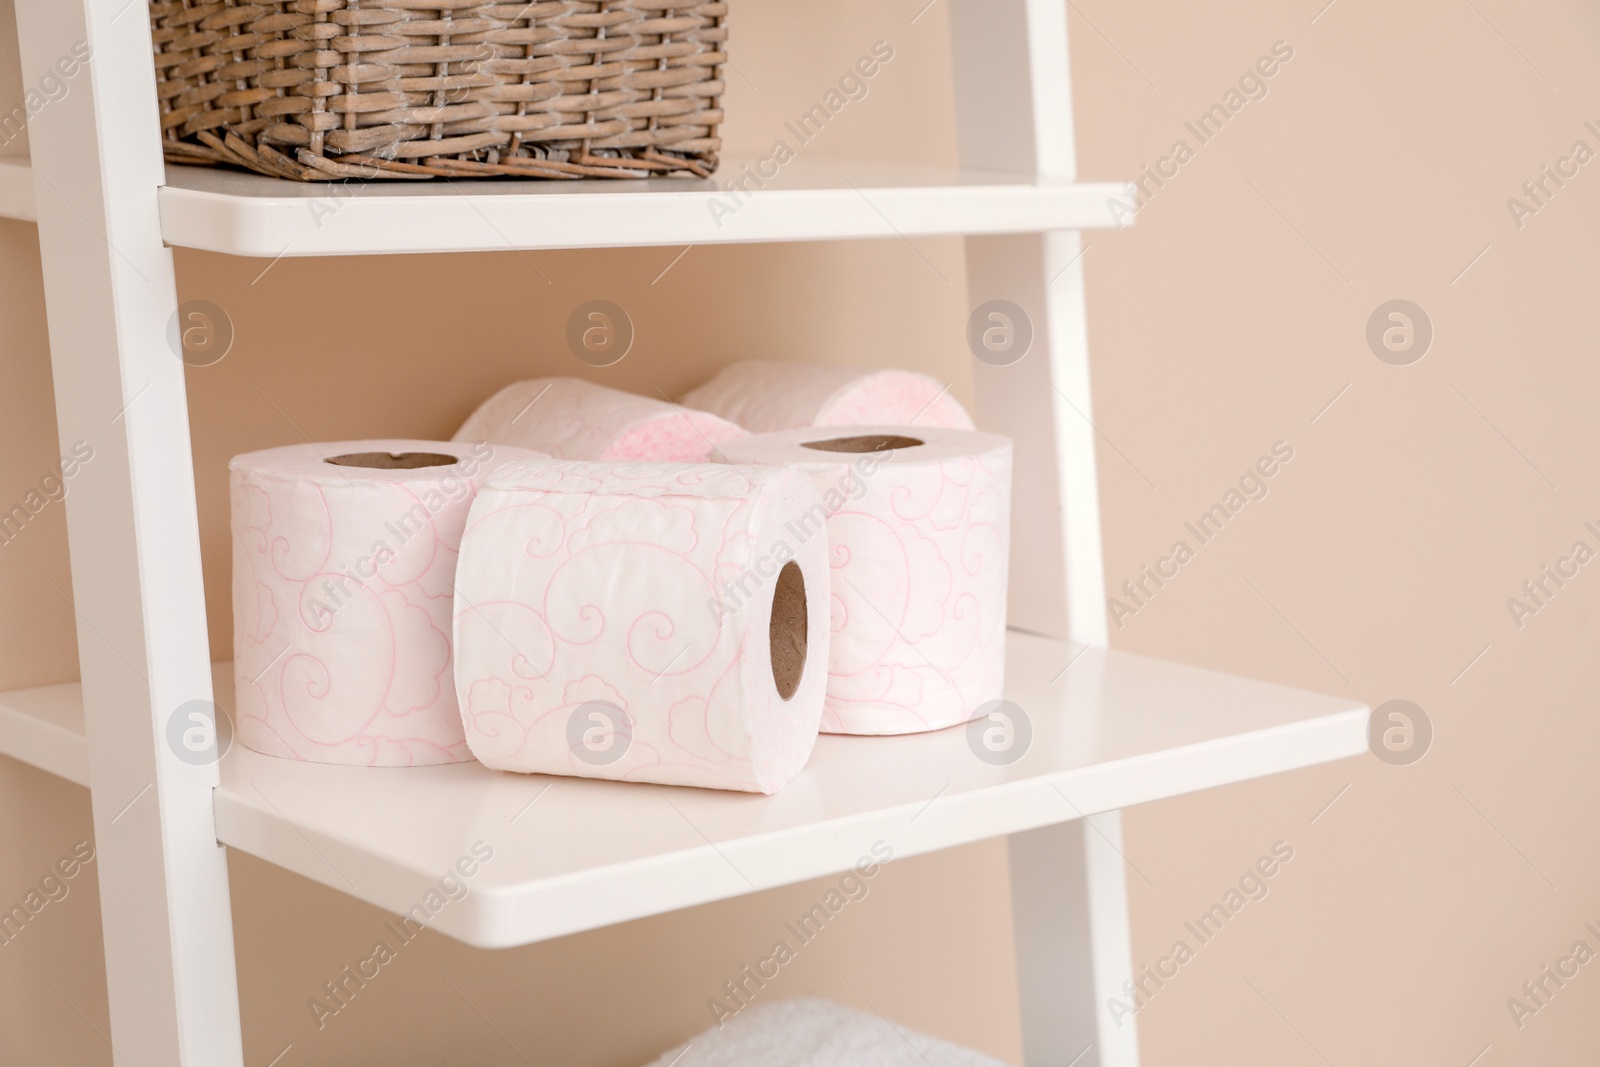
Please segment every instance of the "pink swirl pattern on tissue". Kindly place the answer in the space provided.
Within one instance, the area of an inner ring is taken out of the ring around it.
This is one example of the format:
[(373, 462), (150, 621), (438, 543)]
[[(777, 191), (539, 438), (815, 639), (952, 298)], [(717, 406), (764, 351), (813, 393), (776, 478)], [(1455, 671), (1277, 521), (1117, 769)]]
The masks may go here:
[(838, 427), (871, 424), (906, 424), (922, 428), (973, 429), (973, 421), (962, 405), (949, 395), (948, 386), (925, 374), (900, 370), (870, 371), (792, 361), (749, 361), (733, 363), (683, 398), (686, 406), (716, 414), (756, 434), (811, 427)]
[(900, 427), (853, 427), (849, 434), (918, 433), (930, 444), (885, 452), (847, 455), (806, 449), (800, 443), (836, 436), (809, 430), (755, 436), (729, 446), (728, 457), (732, 463), (797, 463), (809, 472), (824, 502), (831, 571), (831, 637), (828, 686), (821, 728), (825, 733), (896, 734), (938, 729), (969, 720), (983, 703), (1000, 697), (1003, 689), (1012, 445), (999, 435)]
[(630, 462), (706, 462), (722, 442), (745, 435), (744, 429), (713, 414), (571, 378), (543, 378), (516, 382), (502, 389), (478, 408), (456, 434), (455, 441), (486, 441), (529, 449), (561, 459)]
[[(417, 441), (365, 441), (272, 449), (236, 457), (230, 465), (232, 498), (234, 629), (237, 737), (243, 745), (266, 754), (316, 762), (371, 766), (405, 766), (470, 761), (453, 688), (450, 629), (458, 548), (472, 496), (497, 463), (534, 456), (525, 450)], [(458, 456), (454, 465), (406, 470), (371, 469), (330, 465), (323, 458), (362, 452), (430, 452)]]
[[(506, 465), (479, 495), (464, 535), (455, 624), (458, 692), (469, 746), (484, 764), (501, 769), (773, 793), (800, 771), (815, 741), (825, 685), (827, 566), (821, 539), (793, 556), (806, 576), (810, 659), (792, 699), (783, 701), (773, 682), (768, 633), (773, 581), (782, 560), (781, 527), (818, 502), (809, 480), (798, 471), (716, 465), (552, 462)], [(572, 742), (575, 716), (585, 732), (598, 729), (599, 756), (579, 752)], [(626, 716), (624, 731), (591, 709), (600, 701)]]

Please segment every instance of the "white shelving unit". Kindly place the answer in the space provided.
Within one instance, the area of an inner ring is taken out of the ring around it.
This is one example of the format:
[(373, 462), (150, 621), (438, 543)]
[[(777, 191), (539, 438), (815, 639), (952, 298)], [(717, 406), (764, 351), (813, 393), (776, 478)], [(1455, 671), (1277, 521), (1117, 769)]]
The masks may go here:
[[(61, 441), (94, 440), (98, 457), (76, 477), (67, 504), (82, 683), (0, 693), (0, 752), (91, 788), (112, 1030), (119, 1063), (239, 1067), (243, 1059), (224, 846), (240, 849), (390, 911), (404, 911), (478, 840), (494, 846), (469, 898), (435, 917), (434, 928), (478, 947), (522, 944), (841, 871), (882, 840), (901, 857), (1008, 834), (1027, 1064), (1133, 1067), (1138, 1059), (1133, 1026), (1113, 1027), (1104, 1005), (1131, 975), (1119, 811), (1126, 806), (1362, 753), (1368, 711), (1358, 703), (1108, 651), (1078, 230), (1116, 224), (1107, 204), (1123, 187), (1076, 181), (1065, 14), (1062, 0), (950, 0), (962, 169), (943, 171), (795, 163), (717, 225), (714, 182), (436, 183), (347, 189), (162, 165), (148, 23), (118, 0), (17, 0), (23, 75), (30, 85), (78, 40), (94, 46), (88, 74), (30, 122), (33, 160), (0, 160), (0, 217), (38, 220)], [(898, 738), (823, 738), (803, 776), (774, 798), (500, 773), (475, 765), (372, 771), (275, 760), (237, 747), (216, 767), (182, 763), (165, 744), (167, 714), (184, 702), (232, 692), (229, 665), (209, 665), (183, 367), (166, 346), (166, 323), (177, 303), (170, 246), (265, 257), (873, 238), (898, 235), (965, 234), (971, 304), (1000, 296), (1024, 307), (1035, 326), (1033, 351), (1010, 368), (974, 362), (979, 424), (1007, 431), (1018, 442), (1014, 573), (1007, 695), (1031, 717), (1033, 742), (1018, 762), (994, 767), (973, 758), (962, 729)]]

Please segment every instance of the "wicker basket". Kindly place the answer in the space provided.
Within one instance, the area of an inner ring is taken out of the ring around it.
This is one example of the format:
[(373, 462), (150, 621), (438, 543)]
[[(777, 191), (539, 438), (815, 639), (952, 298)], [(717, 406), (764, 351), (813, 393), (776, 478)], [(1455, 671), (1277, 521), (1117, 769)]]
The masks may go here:
[(525, 4), (469, 0), (156, 0), (150, 6), (166, 157), (173, 162), (238, 165), (271, 176), (302, 180), (505, 176), (549, 178), (634, 177), (668, 174), (707, 176), (716, 168), (726, 3), (691, 0), (534, 0)]

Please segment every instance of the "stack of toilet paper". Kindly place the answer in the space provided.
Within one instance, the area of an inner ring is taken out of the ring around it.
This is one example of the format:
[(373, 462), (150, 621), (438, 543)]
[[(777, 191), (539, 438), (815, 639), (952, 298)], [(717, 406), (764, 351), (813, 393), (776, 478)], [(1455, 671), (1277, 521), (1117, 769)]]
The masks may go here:
[(784, 418), (811, 421), (779, 432), (756, 432), (713, 414), (562, 378), (515, 383), (483, 404), (451, 442), (367, 441), (291, 446), (235, 457), (232, 474), (237, 737), (248, 748), (291, 759), (398, 767), (476, 759), (496, 769), (773, 793), (801, 772), (820, 732), (883, 734), (935, 729), (967, 721), (1002, 690), (1011, 457), (1008, 439), (925, 420), (955, 420), (942, 389), (856, 382), (881, 407), (903, 392), (902, 423), (834, 425), (856, 386), (834, 380), (832, 399), (815, 407), (788, 370), (759, 390), (760, 375), (743, 372), (744, 413), (798, 403)]

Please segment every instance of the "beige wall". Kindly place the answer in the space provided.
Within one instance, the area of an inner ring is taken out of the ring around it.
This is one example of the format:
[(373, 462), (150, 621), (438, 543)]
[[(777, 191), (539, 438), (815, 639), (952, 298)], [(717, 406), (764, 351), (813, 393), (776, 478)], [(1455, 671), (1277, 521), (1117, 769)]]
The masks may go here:
[[(1600, 979), (1587, 967), (1518, 1031), (1505, 1000), (1600, 924), (1594, 838), (1593, 579), (1580, 575), (1517, 630), (1504, 602), (1600, 521), (1594, 473), (1592, 317), (1600, 180), (1585, 169), (1518, 230), (1504, 201), (1581, 137), (1598, 150), (1597, 14), (1578, 2), (1334, 2), (1182, 5), (1075, 0), (1072, 28), (1082, 173), (1091, 179), (1131, 176), (1159, 157), (1278, 40), (1295, 56), (1152, 200), (1133, 230), (1089, 235), (1087, 265), (1098, 426), (1108, 577), (1113, 588), (1154, 560), (1276, 440), (1295, 448), (1265, 499), (1250, 504), (1112, 637), (1117, 646), (1367, 700), (1416, 700), (1434, 721), (1433, 749), (1411, 767), (1364, 759), (1147, 806), (1126, 816), (1136, 962), (1153, 962), (1277, 840), (1296, 849), (1284, 872), (1137, 1015), (1147, 1064), (1468, 1064), (1580, 1063), (1600, 1053)], [(947, 376), (966, 395), (961, 244), (954, 240), (694, 249), (657, 281), (678, 250), (278, 262), (178, 253), (181, 290), (227, 308), (239, 338), (226, 361), (189, 376), (214, 651), (228, 650), (225, 461), (233, 452), (308, 438), (447, 434), (481, 395), (518, 374), (579, 373), (631, 389), (676, 393), (738, 354), (908, 364)], [(822, 890), (817, 882), (508, 952), (482, 953), (430, 935), (318, 1033), (304, 1000), (378, 936), (382, 913), (246, 857), (235, 857), (236, 925), (249, 1062), (297, 1064), (522, 1061), (442, 979), (457, 983), (533, 1062), (627, 1067), (706, 1024), (705, 1001)], [(1015, 1061), (1018, 1055), (1003, 845), (991, 843), (896, 864), (767, 994), (868, 998), (899, 1020)], [(954, 156), (944, 11), (913, 2), (873, 5), (742, 0), (735, 8), (729, 147), (760, 152), (877, 38), (892, 42), (897, 57), (808, 152), (940, 164)], [(91, 1061), (105, 1046), (43, 978), (104, 1026), (93, 881), (83, 879), (13, 946), (0, 948), (0, 1033), (33, 1060)], [(0, 222), (0, 313), (7, 328), (0, 407), (0, 499), (21, 496), (55, 456), (34, 231)], [(0, 552), (0, 686), (58, 680), (74, 672), (71, 611), (43, 579), (67, 591), (63, 526), (55, 510)], [(89, 831), (83, 792), (0, 759), (0, 902), (12, 900)], [(636, 349), (617, 368), (593, 372), (564, 353), (561, 328), (572, 306), (598, 296), (623, 304), (638, 326)], [(1372, 309), (1395, 297), (1420, 303), (1437, 331), (1430, 353), (1411, 367), (1381, 364), (1363, 337)]]
[[(1600, 11), (1576, 2), (1339, 0), (1312, 23), (1325, 0), (1289, 5), (1239, 1), (1189, 5), (1078, 3), (1102, 34), (1074, 18), (1080, 133), (1087, 175), (1130, 174), (1158, 157), (1278, 39), (1294, 47), (1294, 59), (1155, 197), (1133, 230), (1095, 237), (1087, 262), (1099, 426), (1155, 484), (1154, 489), (1114, 454), (1101, 456), (1109, 582), (1115, 587), (1156, 557), (1276, 439), (1293, 443), (1296, 459), (1179, 576), (1113, 635), (1114, 645), (1381, 703), (1399, 697), (1419, 703), (1435, 725), (1432, 749), (1411, 767), (1366, 758), (1150, 806), (1128, 815), (1129, 857), (1151, 880), (1130, 874), (1136, 960), (1153, 961), (1276, 839), (1297, 850), (1263, 902), (1249, 907), (1138, 1015), (1150, 1064), (1277, 1063), (1446, 1064), (1527, 1065), (1592, 1062), (1600, 1051), (1600, 974), (1587, 967), (1519, 1031), (1505, 1001), (1581, 939), (1600, 951), (1584, 920), (1600, 921), (1594, 643), (1600, 581), (1584, 572), (1518, 631), (1505, 601), (1580, 538), (1600, 549), (1582, 521), (1597, 518), (1594, 339), (1600, 164), (1590, 164), (1518, 231), (1505, 201), (1581, 138), (1597, 151)], [(1368, 315), (1394, 297), (1421, 304), (1436, 328), (1432, 351), (1410, 367), (1382, 364), (1364, 342)]]

